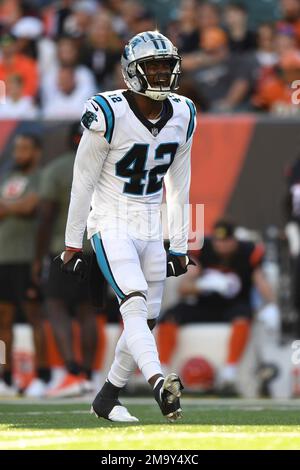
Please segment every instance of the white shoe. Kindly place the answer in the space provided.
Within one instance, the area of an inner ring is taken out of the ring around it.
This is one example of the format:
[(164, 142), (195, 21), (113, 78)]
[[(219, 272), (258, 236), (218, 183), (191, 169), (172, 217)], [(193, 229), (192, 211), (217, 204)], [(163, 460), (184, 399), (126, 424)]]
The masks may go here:
[[(114, 422), (139, 422), (138, 418), (131, 416), (126, 407), (117, 405), (116, 404), (109, 414), (107, 419)], [(96, 415), (96, 417), (99, 417), (92, 407), (91, 408), (91, 413)]]
[(24, 392), (24, 396), (27, 397), (36, 398), (40, 398), (44, 396), (46, 392), (47, 387), (45, 383), (40, 379), (38, 378), (34, 378)]
[(46, 396), (48, 398), (64, 398), (75, 397), (83, 395), (83, 383), (86, 381), (83, 377), (71, 374), (70, 373), (66, 373), (61, 380), (55, 387), (47, 389)]
[(10, 386), (6, 384), (3, 380), (0, 380), (0, 397), (15, 397), (18, 395), (18, 391), (17, 390), (14, 386)]
[(63, 379), (67, 372), (65, 368), (63, 367), (55, 367), (51, 368), (51, 378), (50, 382), (47, 385), (47, 389), (51, 389), (57, 386)]
[(83, 385), (82, 383), (83, 392), (88, 394), (89, 393), (94, 393), (96, 389), (95, 388), (93, 381), (89, 380), (85, 379), (87, 380), (84, 380)]
[(128, 412), (127, 408), (123, 406), (115, 406), (110, 413), (108, 417), (111, 421), (120, 422), (138, 422), (139, 420)]

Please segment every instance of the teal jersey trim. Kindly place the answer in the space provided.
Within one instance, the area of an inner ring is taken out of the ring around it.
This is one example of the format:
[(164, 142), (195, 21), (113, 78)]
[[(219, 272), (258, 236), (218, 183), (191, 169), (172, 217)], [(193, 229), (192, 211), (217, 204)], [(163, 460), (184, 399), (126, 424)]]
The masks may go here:
[(183, 253), (175, 252), (171, 250), (170, 249), (169, 254), (176, 256), (186, 256), (187, 254), (188, 253)]
[(102, 96), (96, 94), (93, 98), (94, 101), (100, 106), (105, 118), (106, 128), (106, 130), (104, 136), (108, 143), (111, 143), (114, 129), (115, 121), (114, 113), (112, 108), (108, 101)]
[(187, 132), (186, 138), (186, 142), (189, 140), (193, 133), (195, 126), (195, 120), (196, 112), (194, 104), (189, 100), (187, 98), (186, 102), (189, 108), (190, 112), (190, 118), (188, 127)]
[(104, 248), (103, 243), (99, 235), (100, 234), (95, 234), (92, 238), (94, 244), (96, 256), (97, 258), (98, 264), (104, 276), (115, 292), (120, 299), (124, 299), (125, 295), (122, 291), (117, 284), (115, 280), (108, 261)]

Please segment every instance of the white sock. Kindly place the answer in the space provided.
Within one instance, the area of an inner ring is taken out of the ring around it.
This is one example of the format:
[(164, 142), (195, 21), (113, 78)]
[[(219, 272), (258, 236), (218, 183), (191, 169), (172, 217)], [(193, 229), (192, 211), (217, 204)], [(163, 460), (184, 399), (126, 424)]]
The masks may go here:
[(131, 375), (135, 370), (137, 366), (131, 354), (128, 349), (125, 337), (124, 330), (119, 339), (116, 347), (114, 360), (112, 365), (108, 374), (108, 381), (117, 387), (122, 388), (126, 385)]
[(144, 376), (147, 381), (156, 374), (162, 374), (158, 353), (154, 337), (149, 328), (147, 322), (147, 307), (145, 299), (142, 297), (135, 296), (127, 300), (120, 308), (124, 323), (124, 331), (127, 347)]

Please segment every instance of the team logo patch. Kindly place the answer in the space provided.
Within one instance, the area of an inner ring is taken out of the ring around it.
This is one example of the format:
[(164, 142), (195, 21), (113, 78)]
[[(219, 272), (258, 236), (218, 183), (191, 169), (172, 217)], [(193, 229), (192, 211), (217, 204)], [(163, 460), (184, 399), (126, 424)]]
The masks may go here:
[(20, 176), (15, 176), (11, 178), (3, 185), (2, 192), (1, 196), (5, 199), (9, 200), (10, 199), (16, 199), (22, 196), (24, 193), (28, 184), (28, 178)]
[(84, 126), (85, 127), (89, 129), (93, 121), (98, 121), (97, 115), (94, 113), (90, 111), (86, 111), (82, 117), (82, 123)]

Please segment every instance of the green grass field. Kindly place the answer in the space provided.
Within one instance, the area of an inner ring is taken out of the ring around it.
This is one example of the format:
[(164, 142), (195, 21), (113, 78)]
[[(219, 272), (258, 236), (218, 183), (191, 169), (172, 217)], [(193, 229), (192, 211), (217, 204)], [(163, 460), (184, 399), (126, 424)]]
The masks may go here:
[(26, 404), (24, 400), (17, 400), (13, 402), (0, 402), (0, 449), (100, 449), (104, 450), (119, 449), (199, 450), (204, 449), (300, 449), (300, 401), (285, 402), (237, 400), (209, 400), (189, 399), (183, 400), (184, 418), (176, 424), (170, 424), (166, 422), (151, 399), (130, 399), (124, 400), (130, 411), (140, 419), (139, 424), (116, 424), (103, 420), (98, 420), (89, 413), (89, 404), (81, 402), (37, 403), (33, 402)]

